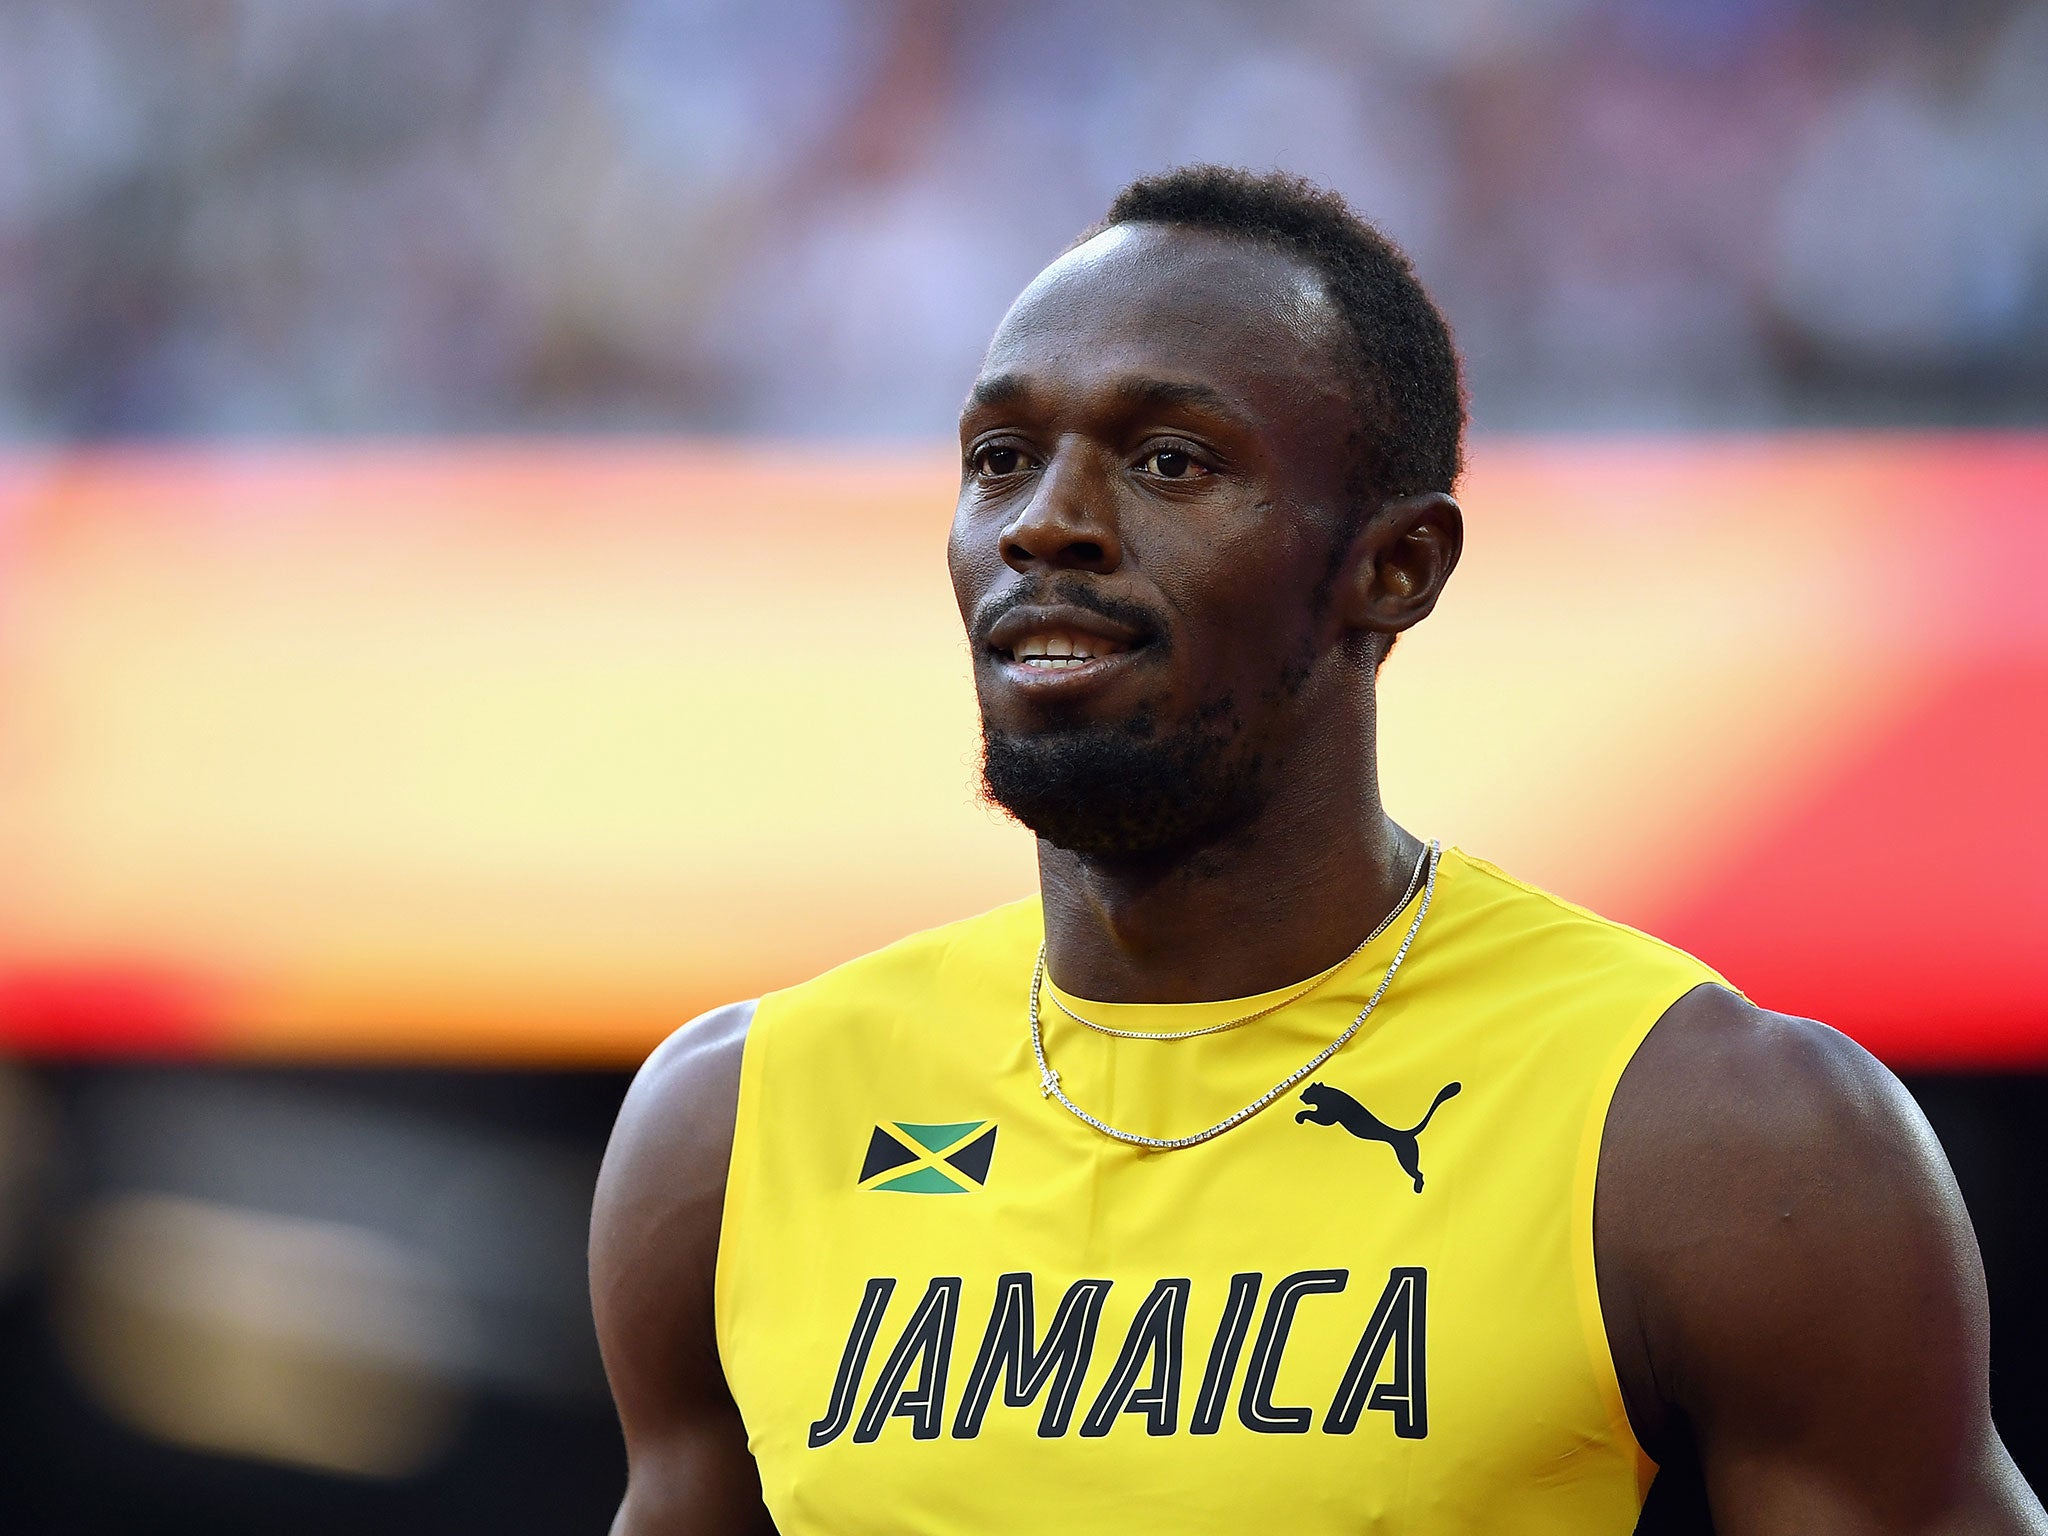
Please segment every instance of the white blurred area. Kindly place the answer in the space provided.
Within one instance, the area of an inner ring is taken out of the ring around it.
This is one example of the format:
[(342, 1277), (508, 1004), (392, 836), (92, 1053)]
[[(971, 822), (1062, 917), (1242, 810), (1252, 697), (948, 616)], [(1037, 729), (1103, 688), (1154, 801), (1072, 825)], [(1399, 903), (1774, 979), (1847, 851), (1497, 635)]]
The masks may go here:
[(70, 1116), (71, 1158), (86, 1183), (50, 1232), (56, 1339), (64, 1364), (99, 1408), (134, 1433), (185, 1449), (355, 1477), (406, 1478), (432, 1466), (457, 1436), (478, 1393), (579, 1404), (602, 1399), (587, 1323), (581, 1238), (595, 1169), (593, 1151), (372, 1104), (282, 1079), (204, 1073), (124, 1076), (89, 1087)]
[(1482, 426), (1680, 427), (1906, 420), (2039, 420), (2048, 395), (2048, 14), (2038, 0), (1434, 0), (1434, 4), (952, 0), (322, 0), (315, 4), (12, 0), (0, 21), (0, 434), (32, 437), (583, 428), (943, 436), (991, 325), (1016, 289), (1134, 174), (1197, 158), (1289, 167), (1329, 181), (1408, 246), (1460, 332)]
[(196, 1450), (281, 1462), (327, 1472), (390, 1477), (414, 1473), (449, 1442), (469, 1326), (459, 1295), (413, 1251), (365, 1229), (179, 1198), (130, 1197), (102, 1202), (80, 1214), (61, 1276), (61, 1334), (75, 1369), (104, 1406), (142, 1434)]

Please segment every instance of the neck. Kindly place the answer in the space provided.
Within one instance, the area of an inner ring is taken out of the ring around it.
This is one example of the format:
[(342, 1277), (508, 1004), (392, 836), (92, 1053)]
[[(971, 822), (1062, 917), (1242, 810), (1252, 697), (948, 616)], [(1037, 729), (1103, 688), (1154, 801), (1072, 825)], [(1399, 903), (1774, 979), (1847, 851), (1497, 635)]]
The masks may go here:
[(1387, 818), (1380, 801), (1370, 729), (1326, 742), (1296, 757), (1315, 769), (1290, 775), (1251, 821), (1220, 842), (1154, 861), (1128, 863), (1085, 858), (1040, 841), (1039, 858), (1049, 973), (1070, 994), (1107, 1002), (1192, 1002), (1251, 995), (1287, 986), (1338, 962), (1391, 908), (1406, 887), (1423, 844)]

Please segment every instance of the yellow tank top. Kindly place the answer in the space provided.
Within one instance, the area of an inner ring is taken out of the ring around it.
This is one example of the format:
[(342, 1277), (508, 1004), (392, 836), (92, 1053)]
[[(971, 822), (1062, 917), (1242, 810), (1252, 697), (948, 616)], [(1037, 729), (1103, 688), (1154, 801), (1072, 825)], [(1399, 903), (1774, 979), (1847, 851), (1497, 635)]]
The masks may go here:
[[(747, 1039), (717, 1271), (717, 1341), (782, 1536), (1215, 1536), (1470, 1532), (1595, 1536), (1632, 1530), (1652, 1469), (1630, 1431), (1607, 1347), (1591, 1259), (1594, 1176), (1605, 1111), (1623, 1067), (1659, 1015), (1713, 972), (1680, 952), (1548, 896), (1452, 849), (1411, 952), (1365, 1027), (1301, 1087), (1221, 1137), (1181, 1151), (1143, 1151), (1108, 1139), (1044, 1096), (1028, 1038), (1027, 997), (1043, 920), (1033, 900), (917, 936), (761, 1001)], [(1312, 995), (1246, 1027), (1172, 1043), (1109, 1038), (1044, 1005), (1046, 1052), (1074, 1101), (1115, 1126), (1162, 1138), (1199, 1130), (1254, 1099), (1342, 1032), (1387, 971), (1413, 907)], [(1111, 1027), (1163, 1032), (1234, 1018), (1260, 999), (1173, 1006), (1067, 1001)]]

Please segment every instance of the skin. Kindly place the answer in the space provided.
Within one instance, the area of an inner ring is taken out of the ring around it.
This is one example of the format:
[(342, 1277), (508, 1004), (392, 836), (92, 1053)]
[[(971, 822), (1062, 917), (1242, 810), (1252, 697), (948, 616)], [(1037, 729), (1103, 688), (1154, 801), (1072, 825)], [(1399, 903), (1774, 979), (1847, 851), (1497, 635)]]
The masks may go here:
[(741, 1050), (755, 1005), (748, 1001), (705, 1014), (666, 1041), (644, 1065), (626, 1097), (603, 1164), (593, 1210), (590, 1273), (599, 1342), (626, 1440), (629, 1469), (628, 1489), (612, 1528), (614, 1536), (707, 1536), (713, 1533), (772, 1533), (742, 1424), (719, 1365), (714, 1331), (713, 1291), (718, 1233), (737, 1104)]
[[(1392, 637), (1426, 617), (1457, 563), (1463, 528), (1455, 501), (1440, 493), (1388, 500), (1349, 525), (1348, 405), (1335, 315), (1314, 273), (1278, 252), (1222, 236), (1124, 225), (1065, 255), (1029, 287), (1000, 327), (961, 421), (963, 487), (948, 552), (987, 722), (1019, 733), (1149, 711), (1166, 725), (1230, 702), (1267, 793), (1253, 816), (1191, 846), (1142, 859), (1088, 859), (1040, 844), (1049, 969), (1063, 987), (1101, 1000), (1175, 1002), (1256, 994), (1321, 970), (1359, 941), (1356, 913), (1381, 913), (1399, 897), (1420, 845), (1383, 813), (1376, 774), (1373, 673)], [(1723, 988), (1699, 987), (1668, 1010), (1624, 1075), (1609, 1114), (1596, 1185), (1595, 1260), (1611, 1348), (1632, 1423), (1651, 1454), (1691, 1444), (1723, 1536), (2048, 1536), (2048, 1522), (1994, 1433), (1988, 1408), (1986, 1302), (1976, 1245), (1946, 1161), (1909, 1097), (1875, 1060), (1823, 1025), (1762, 1012)], [(749, 1003), (688, 1025), (647, 1063), (627, 1099), (602, 1174), (593, 1220), (592, 1282), (599, 1332), (626, 1434), (631, 1477), (614, 1536), (692, 1536), (771, 1529), (715, 1348), (711, 1282)], [(1059, 677), (1025, 675), (990, 635), (988, 615), (1074, 582), (1143, 613), (1156, 643)]]

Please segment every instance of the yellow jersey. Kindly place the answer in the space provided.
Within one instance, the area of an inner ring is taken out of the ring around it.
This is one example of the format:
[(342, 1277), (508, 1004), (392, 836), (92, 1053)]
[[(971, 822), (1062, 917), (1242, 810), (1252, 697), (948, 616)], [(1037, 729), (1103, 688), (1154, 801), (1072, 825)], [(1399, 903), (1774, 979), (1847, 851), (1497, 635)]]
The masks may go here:
[[(1175, 1151), (1144, 1150), (1104, 1137), (1042, 1093), (1026, 1016), (1043, 915), (1035, 899), (916, 936), (759, 1002), (746, 1044), (718, 1258), (717, 1343), (782, 1536), (1237, 1536), (1266, 1527), (1301, 1536), (1380, 1533), (1629, 1533), (1654, 1470), (1630, 1432), (1608, 1348), (1592, 1262), (1593, 1185), (1605, 1113), (1622, 1069), (1660, 1014), (1714, 973), (1688, 956), (1447, 850), (1412, 949), (1364, 1027), (1307, 1082), (1216, 1139)], [(1114, 1126), (1165, 1139), (1204, 1128), (1258, 1097), (1342, 1033), (1385, 974), (1414, 915), (1412, 908), (1303, 999), (1241, 1028), (1174, 1041), (1110, 1037), (1044, 1004), (1045, 1053), (1073, 1101)], [(1230, 1020), (1267, 1000), (1115, 1006), (1060, 995), (1080, 1015), (1117, 1029), (1166, 1034)]]

